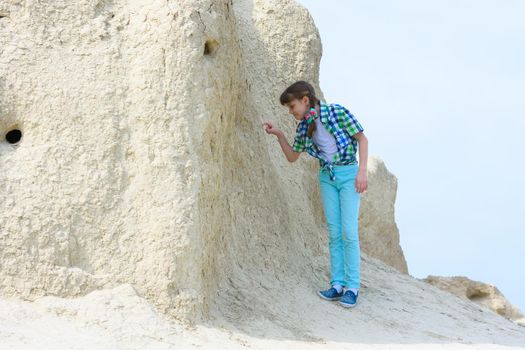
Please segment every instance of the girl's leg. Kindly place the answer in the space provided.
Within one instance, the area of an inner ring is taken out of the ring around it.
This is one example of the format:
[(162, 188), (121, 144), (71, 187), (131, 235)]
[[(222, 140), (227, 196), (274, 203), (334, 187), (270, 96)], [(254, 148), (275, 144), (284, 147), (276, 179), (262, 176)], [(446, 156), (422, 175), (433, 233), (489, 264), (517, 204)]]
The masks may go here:
[(344, 268), (344, 255), (343, 242), (341, 232), (341, 214), (339, 196), (339, 192), (334, 181), (331, 181), (329, 176), (325, 171), (320, 171), (320, 191), (329, 234), (330, 268), (330, 280), (331, 285), (338, 284), (345, 287)]
[(360, 285), (360, 249), (358, 229), (358, 221), (360, 202), (360, 195), (355, 188), (355, 180), (359, 166), (355, 165), (345, 169), (344, 172), (339, 173), (335, 176), (340, 176), (341, 185), (340, 194), (342, 225), (342, 238), (344, 249), (344, 278), (347, 289), (352, 288), (359, 289)]

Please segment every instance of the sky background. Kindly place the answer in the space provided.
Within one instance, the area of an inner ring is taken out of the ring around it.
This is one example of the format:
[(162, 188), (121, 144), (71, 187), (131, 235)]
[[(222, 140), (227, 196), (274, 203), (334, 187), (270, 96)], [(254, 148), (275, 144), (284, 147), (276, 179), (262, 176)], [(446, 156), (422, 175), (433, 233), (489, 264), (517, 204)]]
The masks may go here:
[(359, 1), (297, 0), (309, 10), (319, 30), (323, 46), (320, 75), (320, 84), (326, 100), (344, 105), (353, 113), (363, 126), (369, 141), (369, 155), (379, 156), (398, 179), (397, 199), (395, 208), (401, 243), (411, 276), (422, 278), (430, 274), (446, 276), (461, 275), (494, 285), (516, 306), (525, 313), (525, 203), (525, 1), (469, 1), (363, 0)]

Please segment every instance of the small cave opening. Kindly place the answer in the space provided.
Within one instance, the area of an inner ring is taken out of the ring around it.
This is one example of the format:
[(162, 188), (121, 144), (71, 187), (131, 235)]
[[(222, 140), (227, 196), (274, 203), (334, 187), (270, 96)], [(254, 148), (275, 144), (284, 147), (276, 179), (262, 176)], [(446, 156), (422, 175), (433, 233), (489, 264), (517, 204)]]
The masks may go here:
[(13, 129), (6, 133), (5, 138), (6, 141), (11, 144), (16, 144), (21, 140), (22, 136), (22, 132), (18, 129)]
[(219, 44), (216, 40), (212, 39), (210, 39), (206, 41), (204, 45), (204, 55), (207, 56), (214, 56), (218, 48)]

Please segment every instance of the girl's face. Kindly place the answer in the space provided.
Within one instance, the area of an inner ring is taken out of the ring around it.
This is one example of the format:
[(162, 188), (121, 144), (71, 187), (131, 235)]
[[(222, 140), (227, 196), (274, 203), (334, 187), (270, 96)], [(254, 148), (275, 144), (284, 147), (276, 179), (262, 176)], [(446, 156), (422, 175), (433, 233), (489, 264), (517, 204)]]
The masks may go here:
[(298, 99), (294, 99), (290, 101), (287, 105), (289, 109), (289, 113), (293, 115), (296, 120), (301, 121), (310, 109), (309, 98), (306, 96), (302, 97), (304, 98)]

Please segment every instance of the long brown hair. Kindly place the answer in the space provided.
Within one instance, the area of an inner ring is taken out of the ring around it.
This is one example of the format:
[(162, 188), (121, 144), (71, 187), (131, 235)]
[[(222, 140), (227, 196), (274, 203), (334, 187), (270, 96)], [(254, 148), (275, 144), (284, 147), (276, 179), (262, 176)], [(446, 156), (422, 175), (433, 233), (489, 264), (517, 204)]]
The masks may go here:
[[(316, 105), (319, 104), (319, 99), (315, 95), (315, 91), (312, 85), (305, 81), (298, 81), (291, 85), (281, 94), (280, 99), (280, 104), (284, 105), (290, 102), (294, 99), (300, 100), (305, 96), (309, 97), (310, 108), (315, 108)], [(315, 122), (312, 122), (307, 132), (308, 137), (312, 137), (313, 132), (316, 130), (316, 126)]]

